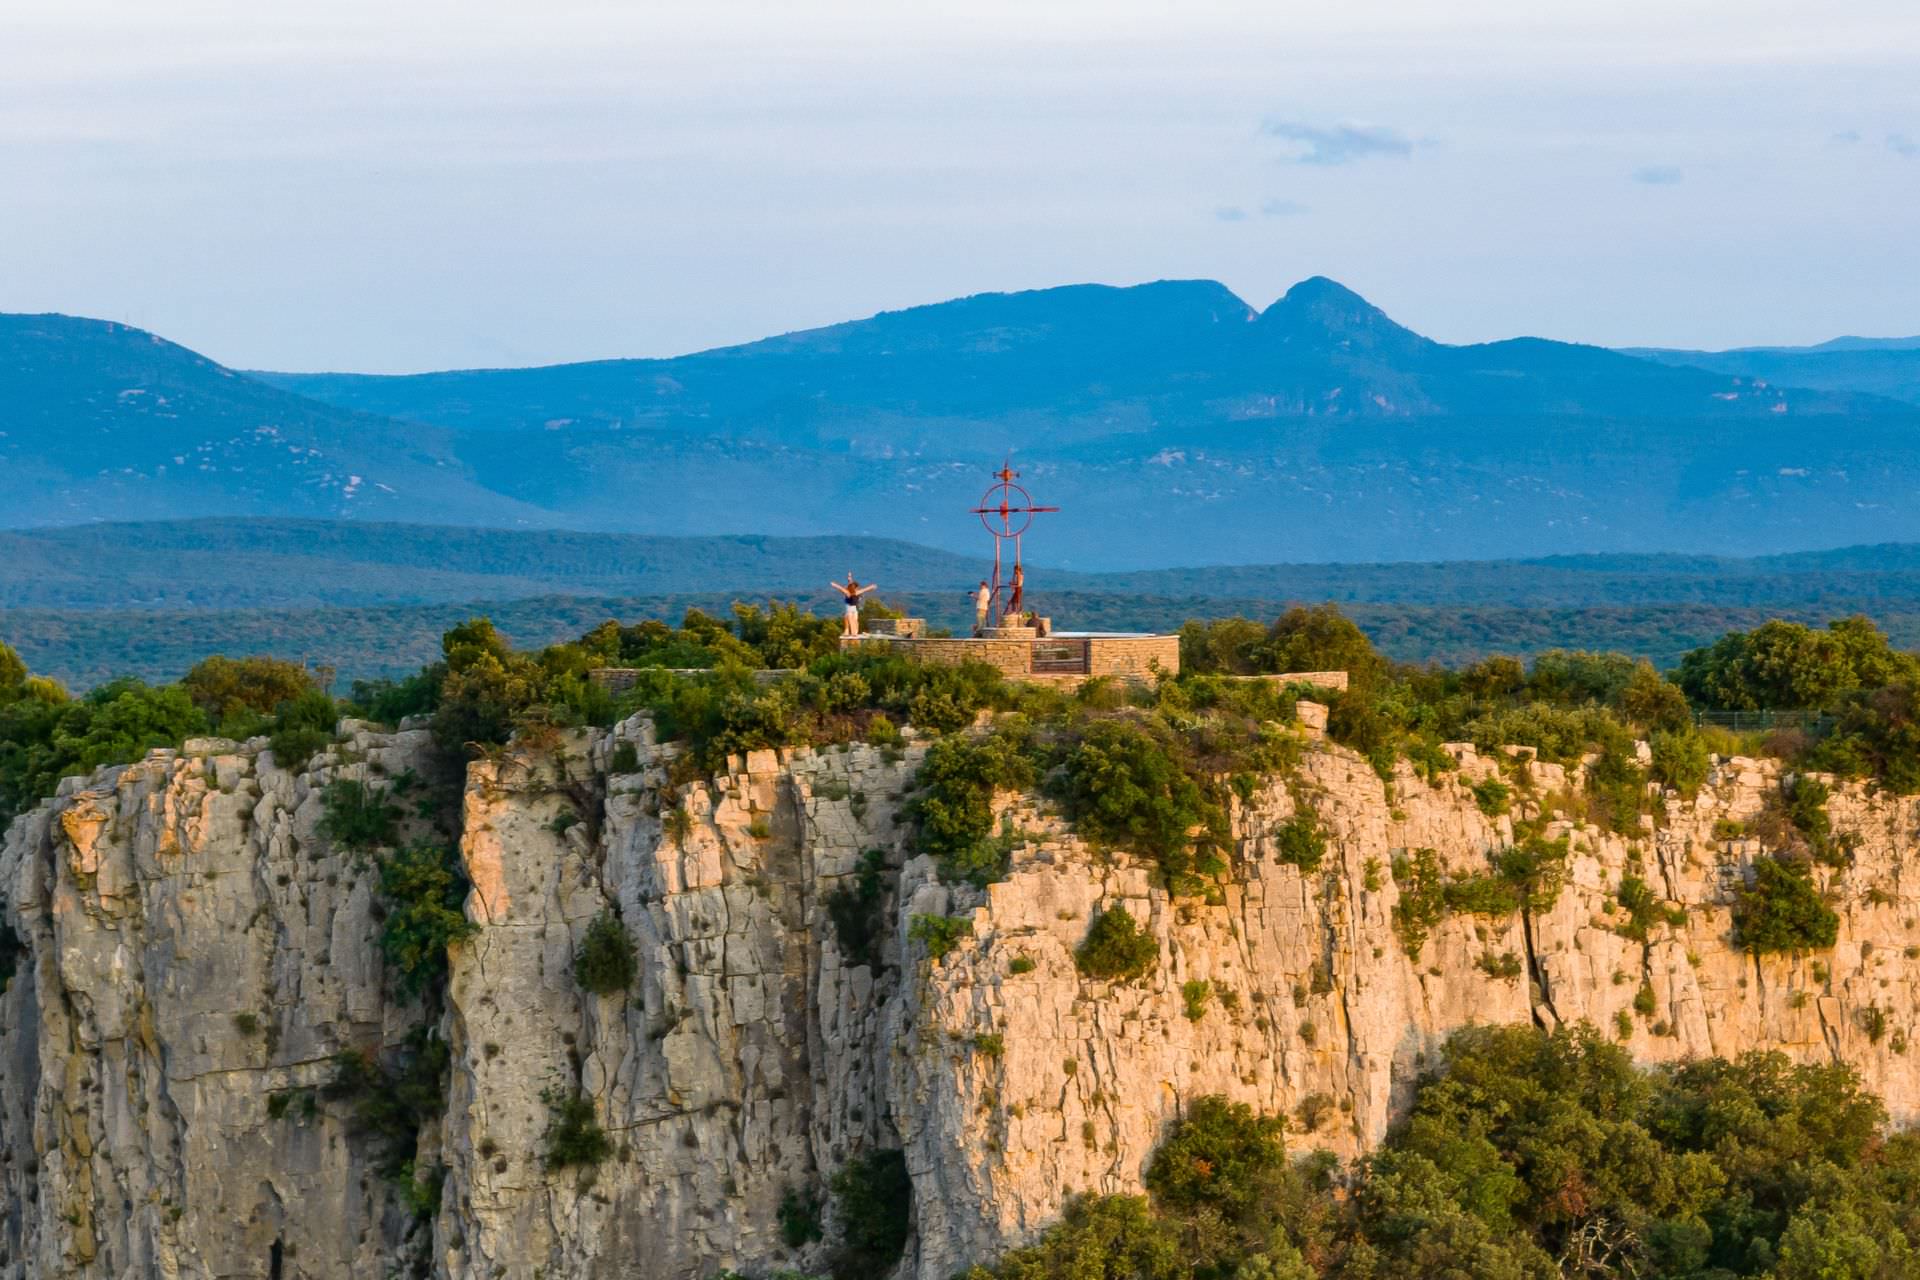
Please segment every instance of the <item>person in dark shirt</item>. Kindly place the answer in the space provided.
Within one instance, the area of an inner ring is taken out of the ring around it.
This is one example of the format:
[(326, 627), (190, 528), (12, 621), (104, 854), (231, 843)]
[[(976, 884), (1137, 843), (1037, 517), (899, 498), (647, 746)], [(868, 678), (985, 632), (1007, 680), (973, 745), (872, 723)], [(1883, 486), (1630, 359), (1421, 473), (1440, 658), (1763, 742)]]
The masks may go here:
[(859, 584), (853, 574), (849, 571), (845, 584), (835, 583), (829, 585), (843, 597), (844, 607), (843, 636), (856, 637), (861, 633), (859, 607), (862, 597), (876, 589), (877, 584)]

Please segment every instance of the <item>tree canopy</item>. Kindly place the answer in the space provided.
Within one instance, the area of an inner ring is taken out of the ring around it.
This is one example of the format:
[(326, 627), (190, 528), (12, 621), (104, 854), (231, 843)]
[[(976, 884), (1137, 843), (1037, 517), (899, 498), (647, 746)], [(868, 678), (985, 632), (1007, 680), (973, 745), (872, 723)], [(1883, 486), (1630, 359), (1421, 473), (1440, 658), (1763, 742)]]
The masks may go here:
[(1920, 1138), (1885, 1134), (1886, 1112), (1844, 1065), (1795, 1065), (1778, 1052), (1644, 1071), (1590, 1028), (1515, 1027), (1463, 1029), (1448, 1041), (1441, 1068), (1420, 1083), (1411, 1109), (1377, 1152), (1343, 1171), (1324, 1153), (1289, 1159), (1281, 1120), (1214, 1096), (1193, 1100), (1146, 1169), (1146, 1197), (1082, 1197), (1038, 1242), (970, 1272), (969, 1280), (1247, 1280), (1426, 1280), (1560, 1280), (1564, 1277), (1662, 1277), (1668, 1280), (1896, 1280), (1920, 1264)]

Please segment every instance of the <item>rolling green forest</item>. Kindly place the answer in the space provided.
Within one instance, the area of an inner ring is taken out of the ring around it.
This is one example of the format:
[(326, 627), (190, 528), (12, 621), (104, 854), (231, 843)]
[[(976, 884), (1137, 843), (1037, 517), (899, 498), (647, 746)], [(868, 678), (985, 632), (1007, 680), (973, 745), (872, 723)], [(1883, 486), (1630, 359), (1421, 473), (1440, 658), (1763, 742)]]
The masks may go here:
[[(88, 687), (126, 674), (161, 682), (176, 679), (207, 653), (276, 653), (332, 670), (343, 680), (399, 677), (434, 660), (444, 631), (469, 616), (487, 616), (517, 645), (533, 649), (560, 642), (609, 617), (673, 621), (691, 607), (723, 614), (734, 596), (725, 593), (611, 598), (560, 596), (489, 602), (304, 609), (121, 612), (54, 610), (0, 611), (0, 636), (39, 670), (75, 687)], [(1342, 606), (1388, 656), (1403, 662), (1458, 665), (1497, 653), (1532, 653), (1552, 648), (1616, 649), (1666, 666), (1730, 630), (1749, 629), (1775, 617), (1816, 625), (1832, 615), (1817, 608), (1782, 609), (1673, 605), (1585, 608), (1458, 607), (1352, 604)], [(1166, 598), (1042, 591), (1033, 597), (1064, 629), (1174, 630), (1195, 616), (1276, 617), (1293, 603), (1289, 599)], [(889, 604), (941, 626), (960, 628), (971, 620), (964, 593), (888, 593)], [(1920, 608), (1870, 614), (1901, 647), (1920, 647)]]
[[(441, 634), (463, 618), (486, 615), (518, 646), (536, 649), (579, 634), (605, 618), (675, 620), (691, 606), (722, 615), (735, 598), (789, 596), (813, 611), (831, 612), (825, 581), (851, 571), (879, 585), (890, 602), (941, 627), (968, 621), (967, 590), (989, 570), (984, 561), (888, 537), (671, 537), (311, 520), (238, 518), (71, 526), (0, 533), (0, 633), (35, 669), (78, 689), (126, 675), (157, 682), (176, 680), (206, 653), (273, 653), (334, 670), (342, 680), (401, 676), (435, 659)], [(1812, 624), (1857, 613), (1872, 617), (1900, 646), (1920, 645), (1920, 546), (1899, 544), (1747, 558), (1622, 554), (1400, 564), (1259, 564), (1103, 573), (1030, 565), (1028, 595), (1064, 629), (1174, 629), (1194, 617), (1275, 617), (1297, 602), (1337, 602), (1395, 661), (1459, 665), (1490, 655), (1560, 648), (1620, 650), (1665, 666), (1730, 630), (1748, 630), (1775, 616)]]

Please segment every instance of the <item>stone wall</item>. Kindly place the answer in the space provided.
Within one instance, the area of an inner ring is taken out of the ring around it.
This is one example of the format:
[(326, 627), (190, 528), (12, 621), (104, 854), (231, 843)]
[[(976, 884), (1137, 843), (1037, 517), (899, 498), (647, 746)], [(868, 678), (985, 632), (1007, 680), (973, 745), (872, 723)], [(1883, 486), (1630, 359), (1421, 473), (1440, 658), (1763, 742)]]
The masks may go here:
[(1145, 635), (1124, 637), (1096, 636), (1089, 640), (1089, 676), (1147, 677), (1156, 671), (1169, 675), (1178, 674), (1180, 658), (1179, 640), (1176, 635)]
[(934, 664), (956, 666), (968, 662), (984, 662), (997, 668), (1007, 675), (1019, 676), (1028, 673), (1031, 667), (1032, 641), (1027, 639), (922, 638), (897, 642), (915, 660)]

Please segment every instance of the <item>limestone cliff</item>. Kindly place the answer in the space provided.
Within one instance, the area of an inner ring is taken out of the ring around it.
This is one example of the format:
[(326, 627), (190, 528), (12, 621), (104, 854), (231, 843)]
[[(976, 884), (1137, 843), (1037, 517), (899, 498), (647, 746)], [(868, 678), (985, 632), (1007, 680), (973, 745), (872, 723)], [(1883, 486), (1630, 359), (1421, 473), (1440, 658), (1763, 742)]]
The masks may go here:
[[(1633, 841), (1561, 817), (1546, 832), (1570, 837), (1565, 886), (1549, 909), (1500, 917), (1447, 915), (1413, 958), (1394, 924), (1396, 858), (1427, 848), (1444, 868), (1481, 871), (1527, 816), (1580, 809), (1577, 781), (1553, 765), (1507, 766), (1514, 812), (1489, 817), (1469, 787), (1503, 771), (1468, 747), (1430, 784), (1405, 766), (1389, 785), (1353, 753), (1313, 740), (1293, 778), (1275, 779), (1236, 809), (1234, 866), (1216, 900), (1168, 899), (1141, 863), (1089, 849), (1032, 797), (1002, 797), (1022, 838), (1009, 878), (984, 890), (943, 885), (900, 821), (921, 746), (756, 753), (694, 783), (639, 719), (504, 751), (467, 768), (459, 829), (475, 935), (456, 947), (435, 1030), (452, 1053), (445, 1112), (417, 1132), (414, 1166), (446, 1170), (437, 1210), (405, 1195), (383, 1153), (326, 1092), (340, 1051), (400, 1046), (428, 1013), (396, 996), (382, 965), (370, 863), (325, 836), (320, 791), (340, 776), (384, 784), (433, 772), (426, 735), (345, 726), (345, 741), (298, 774), (278, 767), (263, 744), (201, 743), (79, 780), (12, 825), (0, 856), (0, 902), (25, 951), (0, 1009), (0, 1276), (634, 1276), (678, 1280), (819, 1265), (826, 1246), (782, 1241), (780, 1204), (813, 1196), (851, 1155), (903, 1147), (913, 1183), (915, 1234), (900, 1276), (936, 1280), (1046, 1226), (1071, 1192), (1133, 1190), (1163, 1127), (1189, 1097), (1217, 1091), (1293, 1117), (1293, 1142), (1352, 1154), (1379, 1140), (1416, 1073), (1452, 1029), (1473, 1021), (1593, 1021), (1649, 1062), (1764, 1047), (1852, 1062), (1901, 1123), (1920, 1119), (1920, 1081), (1909, 1053), (1920, 980), (1920, 805), (1838, 786), (1827, 810), (1856, 843), (1848, 869), (1817, 871), (1841, 920), (1838, 946), (1813, 956), (1754, 960), (1729, 943), (1731, 894), (1762, 846), (1730, 834), (1779, 790), (1773, 764), (1723, 760), (1702, 792)], [(1152, 928), (1162, 962), (1137, 985), (1085, 980), (1071, 955), (1096, 913), (1120, 903)], [(615, 910), (639, 946), (639, 981), (624, 995), (590, 996), (574, 981), (573, 958), (591, 920)], [(605, 1129), (613, 1154), (592, 1168), (550, 1168), (543, 1155), (555, 1101), (578, 1095)], [(880, 925), (864, 958), (846, 955), (828, 900), (856, 880), (869, 849), (884, 867)], [(1328, 832), (1326, 859), (1311, 875), (1275, 856), (1281, 826), (1304, 804)], [(1615, 898), (1625, 875), (1642, 876), (1665, 908), (1639, 941)], [(915, 916), (965, 916), (972, 932), (937, 961), (909, 934)]]

